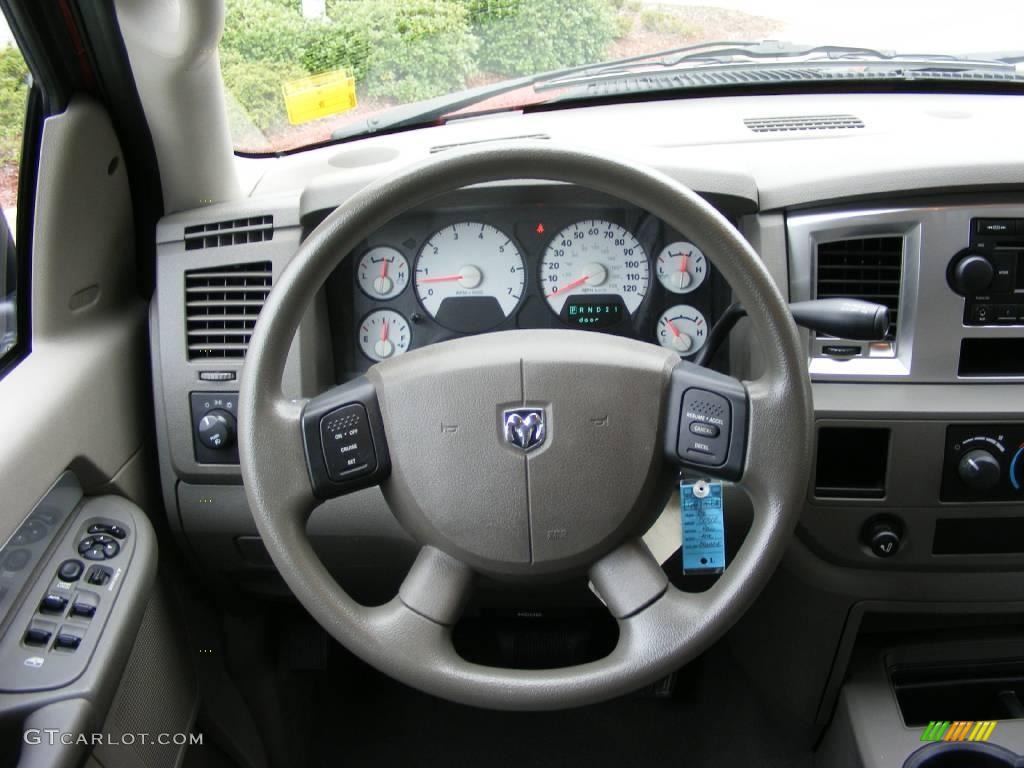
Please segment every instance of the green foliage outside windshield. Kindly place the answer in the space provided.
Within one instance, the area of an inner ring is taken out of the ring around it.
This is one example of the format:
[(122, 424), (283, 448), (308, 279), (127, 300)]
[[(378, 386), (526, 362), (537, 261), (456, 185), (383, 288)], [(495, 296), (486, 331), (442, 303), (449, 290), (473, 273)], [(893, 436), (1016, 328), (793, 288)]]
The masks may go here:
[(298, 0), (226, 0), (225, 30), (221, 45), (221, 63), (226, 88), (237, 104), (232, 112), (233, 133), (245, 132), (237, 123), (248, 121), (266, 135), (288, 127), (280, 85), (282, 81), (342, 68), (357, 79), (360, 101), (380, 102), (381, 107), (438, 96), (512, 75), (536, 72), (599, 60), (616, 33), (616, 12), (610, 0), (575, 0), (571, 5), (553, 0), (327, 0), (327, 19), (303, 19)]

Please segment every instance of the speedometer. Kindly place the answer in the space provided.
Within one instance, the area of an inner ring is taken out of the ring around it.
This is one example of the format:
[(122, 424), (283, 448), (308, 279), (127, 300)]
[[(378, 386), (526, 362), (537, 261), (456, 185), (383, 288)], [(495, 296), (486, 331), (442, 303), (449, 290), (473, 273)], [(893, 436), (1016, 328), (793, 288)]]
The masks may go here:
[(598, 327), (608, 324), (608, 318), (625, 312), (631, 315), (636, 312), (647, 293), (650, 279), (647, 253), (634, 236), (620, 225), (604, 220), (579, 221), (565, 228), (554, 237), (543, 256), (540, 265), (540, 281), (543, 293), (552, 310), (565, 321), (575, 325), (585, 325), (579, 318), (598, 317)]
[(414, 281), (417, 295), (425, 310), (442, 325), (452, 330), (469, 333), (487, 330), (499, 324), (511, 314), (521, 299), (525, 283), (525, 267), (519, 250), (509, 237), (492, 225), (476, 222), (461, 222), (447, 226), (434, 234), (424, 245), (415, 266)]

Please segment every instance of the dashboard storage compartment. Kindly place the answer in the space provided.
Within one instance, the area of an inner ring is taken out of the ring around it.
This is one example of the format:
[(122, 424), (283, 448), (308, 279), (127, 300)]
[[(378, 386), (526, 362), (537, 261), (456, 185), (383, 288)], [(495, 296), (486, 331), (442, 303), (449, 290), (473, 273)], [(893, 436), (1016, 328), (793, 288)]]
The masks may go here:
[(1014, 660), (901, 667), (891, 670), (891, 683), (905, 724), (909, 727), (923, 727), (936, 720), (993, 721), (1024, 718), (1024, 658)]
[(814, 493), (817, 498), (881, 498), (885, 496), (890, 430), (885, 428), (823, 426), (818, 428), (817, 441), (817, 456)]
[(958, 370), (958, 377), (986, 377), (1019, 376), (1024, 375), (1024, 338), (964, 338), (961, 342)]
[(996, 518), (956, 518), (940, 519), (936, 521), (933, 543), (933, 555), (974, 555), (1019, 554), (1024, 553), (1024, 517), (1014, 517)]

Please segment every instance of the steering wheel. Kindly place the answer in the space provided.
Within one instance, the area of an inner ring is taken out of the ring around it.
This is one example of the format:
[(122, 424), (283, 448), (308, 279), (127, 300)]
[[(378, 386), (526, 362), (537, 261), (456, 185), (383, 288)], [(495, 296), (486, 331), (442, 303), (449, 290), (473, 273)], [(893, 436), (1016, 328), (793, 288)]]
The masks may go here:
[[(743, 614), (773, 573), (792, 535), (809, 475), (812, 418), (810, 384), (795, 325), (774, 282), (754, 251), (728, 221), (700, 197), (660, 172), (605, 157), (536, 142), (439, 154), (366, 187), (331, 213), (304, 242), (271, 292), (251, 338), (241, 381), (239, 450), (245, 490), (256, 524), (277, 569), (304, 607), (337, 641), (377, 669), (415, 688), (465, 704), (504, 709), (556, 709), (602, 701), (652, 682), (700, 654)], [(652, 344), (587, 331), (547, 330), (490, 333), (440, 343), (378, 363), (365, 376), (303, 402), (282, 395), (282, 371), (300, 320), (327, 277), (369, 234), (397, 215), (443, 193), (482, 183), (513, 179), (550, 180), (596, 189), (637, 205), (688, 235), (723, 275), (747, 310), (765, 362), (762, 376), (748, 383), (681, 361), (675, 353)], [(452, 631), (478, 574), (520, 583), (564, 578), (585, 572), (620, 627), (617, 646), (602, 659), (570, 667), (536, 670), (495, 668), (468, 662), (453, 649)], [(751, 499), (755, 517), (744, 542), (720, 578), (704, 593), (677, 591), (639, 538), (663, 509), (679, 466), (739, 482)], [(322, 500), (378, 484), (390, 510), (422, 548), (394, 598), (383, 606), (365, 607), (348, 596), (317, 558), (304, 529), (309, 515)]]

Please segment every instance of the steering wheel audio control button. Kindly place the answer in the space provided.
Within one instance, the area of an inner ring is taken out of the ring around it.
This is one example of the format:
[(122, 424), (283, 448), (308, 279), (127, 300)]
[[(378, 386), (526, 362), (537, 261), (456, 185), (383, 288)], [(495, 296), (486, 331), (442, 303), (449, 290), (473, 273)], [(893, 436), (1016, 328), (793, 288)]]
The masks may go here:
[(376, 467), (376, 458), (366, 409), (361, 403), (353, 403), (334, 410), (321, 419), (320, 428), (324, 457), (328, 475), (331, 480), (339, 482), (371, 473)]

